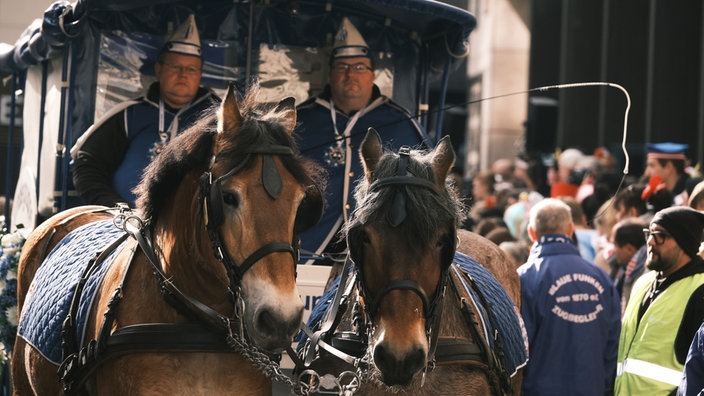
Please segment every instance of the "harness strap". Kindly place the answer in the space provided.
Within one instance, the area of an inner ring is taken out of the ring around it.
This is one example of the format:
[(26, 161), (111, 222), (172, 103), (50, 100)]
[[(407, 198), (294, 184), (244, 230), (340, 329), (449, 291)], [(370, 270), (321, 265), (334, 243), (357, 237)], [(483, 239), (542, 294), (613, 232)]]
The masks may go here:
[(383, 298), (390, 292), (394, 290), (408, 290), (413, 292), (418, 295), (422, 302), (423, 306), (423, 312), (425, 313), (429, 312), (429, 308), (430, 304), (426, 294), (420, 286), (415, 281), (402, 279), (404, 280), (395, 280), (389, 283), (382, 288), (373, 299), (369, 307), (371, 316), (375, 316), (378, 306)]
[(325, 318), (321, 323), (319, 331), (312, 332), (303, 322), (301, 328), (308, 336), (310, 340), (309, 348), (304, 359), (304, 367), (308, 367), (315, 358), (316, 350), (315, 345), (322, 345), (322, 338), (326, 336), (329, 331), (336, 326), (342, 316), (337, 313), (344, 313), (345, 309), (340, 310), (341, 306), (346, 307), (347, 298), (351, 292), (354, 282), (355, 275), (353, 274), (350, 282), (348, 282), (348, 278), (351, 271), (352, 261), (348, 254), (340, 274), (340, 281), (334, 297), (332, 301), (333, 305), (327, 312)]
[(228, 346), (224, 338), (199, 324), (153, 323), (155, 324), (142, 324), (126, 326), (119, 329), (112, 333), (106, 346), (108, 352), (113, 353), (136, 350), (157, 350), (161, 352), (176, 351), (209, 352), (222, 352), (235, 353)]
[[(476, 344), (481, 349), (481, 362), (485, 363), (487, 375), (496, 394), (501, 394), (501, 389), (512, 394), (512, 386), (510, 378), (496, 352), (490, 347), (488, 338), (480, 335), (479, 324), (472, 308), (464, 297), (457, 283), (457, 282), (471, 288), (480, 295), (480, 303), (488, 310), (492, 309), (487, 303), (473, 279), (467, 274), (459, 270), (457, 266), (453, 265), (452, 270), (453, 277), (451, 283), (455, 292), (460, 299), (462, 306), (461, 308), (467, 319), (472, 336)], [(472, 298), (470, 293), (470, 299), (474, 304), (478, 304)], [(500, 337), (496, 333), (495, 338)], [(496, 328), (492, 321), (491, 325)], [(496, 347), (500, 350), (500, 345)]]
[(71, 366), (67, 366), (66, 372), (71, 373), (70, 382), (64, 382), (64, 391), (66, 395), (77, 394), (83, 387), (88, 379), (100, 367), (108, 361), (128, 354), (144, 352), (158, 352), (162, 353), (175, 352), (185, 352), (196, 353), (203, 352), (236, 353), (227, 344), (223, 338), (197, 324), (178, 324), (159, 323), (155, 324), (143, 324), (126, 326), (115, 331), (109, 338), (105, 348), (100, 348), (94, 339), (71, 360)]
[(62, 355), (63, 359), (78, 351), (76, 328), (76, 320), (78, 313), (80, 300), (86, 283), (92, 274), (105, 259), (112, 252), (129, 236), (125, 233), (116, 239), (101, 251), (96, 252), (95, 256), (88, 263), (75, 287), (74, 293), (70, 304), (69, 311), (62, 325)]
[(472, 364), (483, 361), (483, 356), (482, 349), (477, 343), (472, 340), (467, 338), (447, 337), (440, 336), (437, 343), (437, 348), (435, 352), (435, 358), (438, 365), (453, 365)]
[(233, 331), (229, 325), (230, 319), (181, 291), (162, 271), (154, 249), (149, 238), (145, 238), (143, 229), (128, 231), (137, 241), (143, 253), (144, 253), (151, 265), (154, 273), (157, 277), (162, 291), (174, 297), (182, 304), (192, 312), (196, 314), (208, 326), (216, 330), (223, 330), (227, 333)]
[(321, 348), (330, 353), (339, 359), (347, 363), (357, 367), (361, 361), (361, 358), (344, 352), (325, 341), (320, 335), (324, 335), (318, 331), (314, 333), (307, 325), (302, 324), (302, 330), (304, 331), (311, 341), (309, 346), (308, 352), (303, 363), (304, 367), (308, 367), (311, 363), (317, 352), (316, 346)]
[(260, 248), (250, 255), (239, 267), (235, 266), (234, 269), (238, 274), (238, 279), (242, 279), (247, 270), (263, 257), (275, 252), (287, 252), (291, 254), (294, 260), (297, 260), (297, 256), (291, 244), (280, 242), (272, 242)]
[[(77, 346), (68, 356), (64, 350), (64, 358), (58, 370), (58, 374), (63, 384), (64, 394), (69, 395), (81, 390), (88, 377), (99, 365), (97, 362), (102, 353), (111, 330), (114, 323), (115, 311), (117, 304), (121, 298), (121, 293), (124, 282), (132, 263), (136, 248), (136, 243), (131, 249), (130, 256), (128, 262), (130, 264), (124, 272), (120, 286), (117, 287), (108, 305), (108, 309), (104, 314), (104, 319), (97, 338), (92, 340), (84, 347), (78, 350)], [(75, 325), (71, 330), (73, 331), (72, 339), (76, 339), (75, 330)], [(118, 247), (117, 246), (105, 250), (109, 252)], [(77, 299), (78, 292), (82, 293), (82, 287), (73, 298)], [(123, 236), (128, 236), (126, 232)]]

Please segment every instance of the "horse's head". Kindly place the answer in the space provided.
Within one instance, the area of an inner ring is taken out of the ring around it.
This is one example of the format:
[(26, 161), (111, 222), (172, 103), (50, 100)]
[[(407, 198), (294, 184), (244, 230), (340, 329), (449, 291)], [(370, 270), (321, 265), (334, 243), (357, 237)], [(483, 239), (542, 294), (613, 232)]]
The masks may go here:
[[(298, 253), (297, 234), (317, 221), (322, 211), (322, 199), (316, 165), (301, 158), (292, 138), (295, 124), (295, 110), (293, 100), (284, 100), (276, 106), (266, 106), (256, 103), (256, 90), (251, 90), (239, 104), (231, 87), (217, 114), (217, 122), (211, 117), (175, 139), (146, 173), (138, 203), (146, 218), (152, 219), (155, 236), (163, 252), (165, 273), (174, 279), (174, 283), (220, 312), (231, 317), (236, 313), (243, 322), (250, 341), (264, 350), (276, 352), (288, 347), (301, 322), (303, 307), (295, 282), (296, 266)], [(170, 195), (164, 192), (168, 180), (177, 185), (173, 202), (165, 198)], [(187, 268), (177, 268), (177, 262), (187, 257)]]
[(448, 269), (454, 254), (461, 209), (457, 196), (446, 185), (446, 179), (455, 158), (449, 137), (442, 139), (434, 150), (426, 152), (402, 148), (399, 153), (383, 153), (381, 141), (377, 132), (371, 128), (359, 149), (366, 175), (356, 189), (357, 208), (347, 227), (348, 246), (357, 270), (357, 277), (366, 312), (371, 322), (372, 331), (368, 344), (382, 381), (389, 386), (410, 384), (416, 374), (425, 367), (433, 346), (432, 337), (438, 331), (437, 327)]

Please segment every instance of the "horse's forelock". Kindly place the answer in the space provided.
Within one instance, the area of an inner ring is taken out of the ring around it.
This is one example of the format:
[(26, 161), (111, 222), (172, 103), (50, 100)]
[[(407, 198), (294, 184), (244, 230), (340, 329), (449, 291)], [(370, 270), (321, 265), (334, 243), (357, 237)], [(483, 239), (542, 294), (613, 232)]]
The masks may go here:
[[(370, 185), (364, 177), (355, 190), (355, 196), (357, 204), (354, 215), (348, 225), (348, 230), (359, 225), (381, 221), (385, 221), (396, 193), (402, 191), (406, 193), (406, 209), (410, 215), (397, 227), (405, 233), (410, 246), (414, 247), (427, 246), (431, 239), (437, 231), (451, 224), (455, 228), (459, 227), (462, 214), (462, 209), (459, 199), (455, 193), (447, 186), (436, 194), (426, 188), (414, 186), (394, 185), (382, 188), (372, 193), (368, 191)], [(418, 150), (413, 150), (407, 166), (408, 172), (412, 175), (429, 181), (436, 185), (434, 172), (432, 168), (432, 157), (428, 154)], [(397, 170), (399, 159), (399, 154), (387, 152), (382, 157), (374, 170), (375, 180), (397, 175)]]
[[(314, 185), (322, 191), (324, 189), (325, 177), (324, 169), (307, 160), (302, 157), (292, 133), (286, 129), (288, 113), (284, 110), (277, 109), (277, 106), (269, 103), (257, 103), (257, 90), (249, 92), (239, 103), (242, 121), (236, 133), (230, 134), (226, 132), (219, 137), (215, 155), (221, 162), (217, 165), (220, 172), (226, 172), (241, 162), (252, 148), (267, 145), (279, 145), (290, 147), (295, 155), (289, 156), (280, 156), (281, 160), (294, 177), (306, 185)], [(244, 168), (250, 167), (252, 163), (244, 164)]]

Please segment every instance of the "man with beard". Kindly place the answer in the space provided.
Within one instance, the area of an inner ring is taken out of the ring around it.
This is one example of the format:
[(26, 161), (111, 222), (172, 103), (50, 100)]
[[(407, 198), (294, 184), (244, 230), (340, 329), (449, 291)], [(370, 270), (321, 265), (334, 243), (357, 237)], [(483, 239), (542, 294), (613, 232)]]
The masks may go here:
[(704, 318), (704, 262), (698, 253), (704, 227), (704, 214), (689, 207), (677, 206), (657, 212), (644, 232), (646, 237), (647, 251), (646, 267), (651, 271), (640, 277), (634, 286), (622, 320), (615, 391), (615, 395), (674, 395), (681, 379), (688, 350), (693, 338)]

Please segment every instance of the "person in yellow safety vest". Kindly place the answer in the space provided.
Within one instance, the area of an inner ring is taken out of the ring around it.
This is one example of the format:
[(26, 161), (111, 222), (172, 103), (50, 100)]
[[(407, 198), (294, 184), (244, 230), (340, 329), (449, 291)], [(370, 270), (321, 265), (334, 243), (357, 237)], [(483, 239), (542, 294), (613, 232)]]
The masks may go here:
[(677, 206), (658, 211), (644, 231), (648, 248), (646, 266), (649, 271), (641, 276), (634, 286), (622, 320), (615, 386), (615, 395), (674, 395), (682, 377), (684, 364), (690, 344), (704, 317), (704, 260), (697, 255), (704, 228), (704, 213), (685, 206)]

